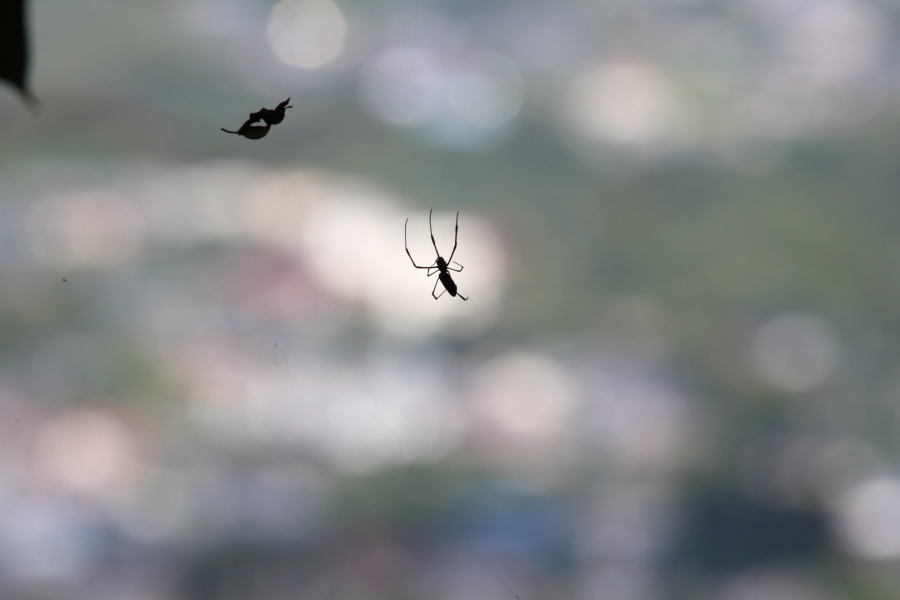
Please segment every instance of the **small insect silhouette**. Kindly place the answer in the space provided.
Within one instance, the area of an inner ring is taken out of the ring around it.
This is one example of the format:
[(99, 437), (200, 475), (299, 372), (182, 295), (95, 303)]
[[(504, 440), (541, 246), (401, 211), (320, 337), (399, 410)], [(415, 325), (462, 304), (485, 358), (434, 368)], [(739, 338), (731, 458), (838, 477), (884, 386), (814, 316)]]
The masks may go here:
[[(432, 211), (429, 211), (429, 229), (433, 245), (437, 255), (435, 263), (430, 266), (420, 266), (416, 264), (408, 248), (407, 237), (408, 218), (406, 221), (404, 229), (405, 250), (415, 268), (422, 269), (427, 269), (427, 276), (429, 277), (439, 272), (439, 277), (432, 291), (432, 296), (437, 300), (444, 292), (435, 296), (435, 292), (438, 283), (443, 284), (444, 288), (452, 296), (457, 296), (465, 301), (467, 298), (458, 293), (456, 284), (448, 271), (461, 272), (464, 266), (452, 260), (457, 247), (458, 235), (458, 219), (459, 213), (457, 211), (455, 232), (453, 249), (448, 261), (441, 257), (433, 235), (432, 222)], [(450, 268), (450, 264), (455, 262), (459, 267), (458, 269)], [(434, 272), (430, 271), (434, 268)]]
[(237, 134), (252, 140), (257, 140), (263, 138), (269, 131), (271, 126), (270, 124), (260, 125), (254, 125), (254, 120), (248, 120), (236, 131), (230, 131), (222, 128), (222, 131), (233, 134)]
[[(281, 103), (274, 109), (263, 108), (256, 112), (250, 114), (248, 118), (237, 131), (232, 131), (222, 128), (222, 131), (233, 134), (237, 134), (250, 139), (257, 140), (267, 135), (272, 125), (276, 125), (282, 122), (285, 116), (285, 109), (293, 107), (287, 105), (291, 97)], [(258, 125), (257, 121), (263, 121), (264, 125)]]

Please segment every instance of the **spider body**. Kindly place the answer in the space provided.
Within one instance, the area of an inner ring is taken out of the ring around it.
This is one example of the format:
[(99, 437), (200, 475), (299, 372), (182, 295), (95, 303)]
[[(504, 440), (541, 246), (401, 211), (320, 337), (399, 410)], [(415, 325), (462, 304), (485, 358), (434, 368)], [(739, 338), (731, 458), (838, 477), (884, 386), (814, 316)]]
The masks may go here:
[(458, 263), (459, 268), (455, 269), (450, 266), (454, 261), (452, 260), (457, 247), (458, 235), (458, 218), (459, 214), (457, 211), (455, 232), (453, 249), (449, 258), (446, 260), (441, 256), (436, 244), (433, 234), (432, 221), (432, 210), (429, 213), (429, 229), (433, 245), (437, 256), (435, 262), (429, 266), (421, 266), (416, 264), (409, 251), (408, 247), (406, 230), (408, 223), (408, 218), (405, 224), (404, 232), (405, 242), (405, 250), (415, 268), (422, 269), (426, 269), (428, 277), (438, 273), (438, 279), (432, 291), (432, 296), (437, 300), (444, 292), (435, 294), (438, 283), (442, 284), (447, 292), (452, 296), (467, 300), (467, 298), (458, 293), (458, 288), (449, 271), (462, 272), (463, 266)]
[[(442, 262), (444, 267), (439, 273), (439, 280), (446, 290), (452, 296), (458, 296), (457, 286), (449, 273), (449, 270), (443, 260), (438, 262), (437, 268), (441, 270)], [(459, 296), (464, 300), (467, 299), (461, 296)]]

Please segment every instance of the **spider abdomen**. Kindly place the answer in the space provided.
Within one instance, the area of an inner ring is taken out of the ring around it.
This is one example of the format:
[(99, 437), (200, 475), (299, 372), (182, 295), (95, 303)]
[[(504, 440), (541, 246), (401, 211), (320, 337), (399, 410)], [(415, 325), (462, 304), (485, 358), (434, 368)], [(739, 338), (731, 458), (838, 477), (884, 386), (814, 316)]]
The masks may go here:
[(452, 296), (457, 296), (457, 286), (452, 278), (448, 272), (441, 272), (439, 275), (439, 279), (447, 291)]

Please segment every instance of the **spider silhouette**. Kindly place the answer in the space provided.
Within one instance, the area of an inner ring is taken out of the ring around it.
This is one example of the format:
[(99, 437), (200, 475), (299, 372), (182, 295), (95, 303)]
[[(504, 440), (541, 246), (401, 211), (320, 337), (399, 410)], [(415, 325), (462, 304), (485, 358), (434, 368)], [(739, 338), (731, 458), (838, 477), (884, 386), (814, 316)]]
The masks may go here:
[[(449, 292), (451, 296), (457, 296), (465, 301), (467, 298), (458, 293), (456, 284), (448, 271), (460, 272), (463, 270), (463, 266), (452, 259), (457, 247), (458, 237), (458, 220), (459, 212), (457, 212), (455, 232), (453, 249), (448, 261), (441, 257), (433, 235), (432, 222), (432, 211), (429, 211), (429, 229), (432, 243), (436, 252), (437, 256), (435, 263), (430, 266), (420, 266), (416, 264), (408, 248), (407, 235), (408, 218), (404, 227), (404, 232), (405, 250), (415, 268), (422, 269), (427, 269), (427, 276), (429, 277), (439, 272), (439, 277), (432, 291), (432, 296), (437, 300), (445, 292), (435, 295), (435, 291), (438, 283), (443, 284), (445, 291)], [(460, 267), (456, 270), (448, 265), (455, 262)], [(431, 272), (432, 268), (436, 271)]]
[[(285, 116), (285, 110), (292, 107), (287, 105), (291, 97), (281, 103), (274, 109), (263, 108), (256, 112), (250, 114), (249, 117), (237, 131), (232, 131), (222, 128), (222, 131), (233, 134), (237, 134), (250, 139), (257, 140), (267, 135), (272, 125), (276, 125), (282, 122)], [(255, 124), (260, 120), (264, 122), (264, 126)]]

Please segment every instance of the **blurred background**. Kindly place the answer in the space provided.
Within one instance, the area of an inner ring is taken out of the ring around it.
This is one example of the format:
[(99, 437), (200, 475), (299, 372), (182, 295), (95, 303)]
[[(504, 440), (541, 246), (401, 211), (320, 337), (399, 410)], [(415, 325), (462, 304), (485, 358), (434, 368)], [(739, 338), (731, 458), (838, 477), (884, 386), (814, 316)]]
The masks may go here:
[[(884, 0), (419, 0), (32, 0), (33, 89), (43, 105), (32, 114), (8, 86), (0, 96), (0, 594), (11, 600), (415, 600), (831, 600), (900, 598), (900, 5)], [(459, 210), (458, 285), (469, 300), (430, 297), (433, 283), (403, 253), (405, 220), (415, 261), (430, 265), (429, 208), (439, 250), (448, 257)], [(294, 108), (259, 142), (221, 133), (289, 97)]]

